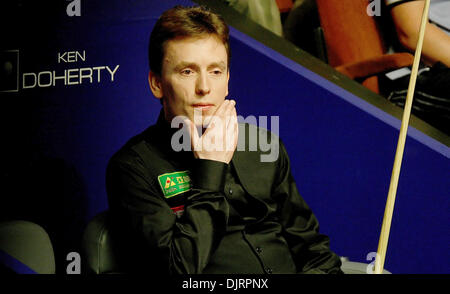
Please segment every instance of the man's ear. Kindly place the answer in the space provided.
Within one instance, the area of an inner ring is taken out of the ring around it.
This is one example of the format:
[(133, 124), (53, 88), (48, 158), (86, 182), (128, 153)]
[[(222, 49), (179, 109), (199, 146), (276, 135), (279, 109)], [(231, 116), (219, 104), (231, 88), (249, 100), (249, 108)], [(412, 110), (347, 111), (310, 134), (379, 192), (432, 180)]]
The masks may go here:
[(161, 77), (151, 71), (150, 71), (148, 76), (148, 80), (150, 88), (153, 94), (157, 99), (161, 99), (163, 97), (163, 93), (161, 81)]

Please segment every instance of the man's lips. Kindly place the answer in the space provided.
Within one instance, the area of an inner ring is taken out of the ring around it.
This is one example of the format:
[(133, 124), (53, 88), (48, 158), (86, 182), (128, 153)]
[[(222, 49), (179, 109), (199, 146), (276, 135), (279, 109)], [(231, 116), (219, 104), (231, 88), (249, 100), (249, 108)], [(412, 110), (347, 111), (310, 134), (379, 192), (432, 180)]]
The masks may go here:
[(214, 106), (214, 104), (204, 103), (200, 103), (196, 104), (193, 104), (192, 106), (197, 109), (205, 110), (209, 109), (209, 108)]

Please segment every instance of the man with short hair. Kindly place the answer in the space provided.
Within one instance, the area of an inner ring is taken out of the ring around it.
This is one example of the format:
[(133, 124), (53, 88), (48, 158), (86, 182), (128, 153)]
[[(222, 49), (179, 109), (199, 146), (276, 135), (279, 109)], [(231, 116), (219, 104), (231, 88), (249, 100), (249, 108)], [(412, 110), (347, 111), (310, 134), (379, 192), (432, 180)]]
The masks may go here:
[[(113, 236), (119, 244), (121, 263), (125, 271), (164, 273), (227, 273), (231, 274), (298, 273), (341, 273), (339, 257), (330, 250), (328, 237), (319, 233), (317, 219), (299, 194), (291, 173), (288, 155), (281, 141), (268, 131), (246, 124), (238, 124), (234, 100), (224, 99), (228, 94), (230, 48), (228, 28), (221, 17), (202, 7), (183, 7), (177, 6), (163, 13), (157, 22), (150, 37), (149, 50), (150, 67), (149, 82), (153, 95), (161, 101), (163, 108), (156, 124), (132, 139), (110, 159), (107, 171), (107, 187)], [(278, 151), (274, 160), (260, 160), (266, 152), (249, 150), (249, 142), (256, 140), (258, 136), (270, 137)], [(188, 135), (182, 138), (183, 143), (177, 140), (179, 132)], [(243, 143), (244, 150), (237, 149), (238, 141)], [(188, 147), (179, 151), (179, 143)]]

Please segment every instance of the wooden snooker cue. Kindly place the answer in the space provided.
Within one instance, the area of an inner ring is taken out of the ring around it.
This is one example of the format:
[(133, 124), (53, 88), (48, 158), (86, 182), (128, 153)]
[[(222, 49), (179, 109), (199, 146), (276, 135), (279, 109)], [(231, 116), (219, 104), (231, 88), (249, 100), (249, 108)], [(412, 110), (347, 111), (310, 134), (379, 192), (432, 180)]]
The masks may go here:
[(375, 274), (381, 274), (383, 270), (386, 254), (395, 200), (398, 185), (399, 177), (405, 144), (410, 115), (412, 106), (414, 92), (423, 44), (426, 26), (428, 22), (428, 17), (430, 2), (430, 0), (426, 0), (422, 16), (418, 42), (416, 47), (414, 59), (407, 95), (401, 124), (399, 136), (391, 178), (381, 231), (375, 263)]

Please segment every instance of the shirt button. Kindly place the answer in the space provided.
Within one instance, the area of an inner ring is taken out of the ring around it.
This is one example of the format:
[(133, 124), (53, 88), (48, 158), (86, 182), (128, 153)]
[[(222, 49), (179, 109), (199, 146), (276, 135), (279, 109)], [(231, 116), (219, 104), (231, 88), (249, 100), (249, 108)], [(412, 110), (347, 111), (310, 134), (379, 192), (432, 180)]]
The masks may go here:
[(272, 274), (273, 270), (271, 268), (267, 268), (266, 270), (268, 274)]
[(233, 190), (231, 189), (229, 189), (229, 194), (232, 195), (233, 194)]

